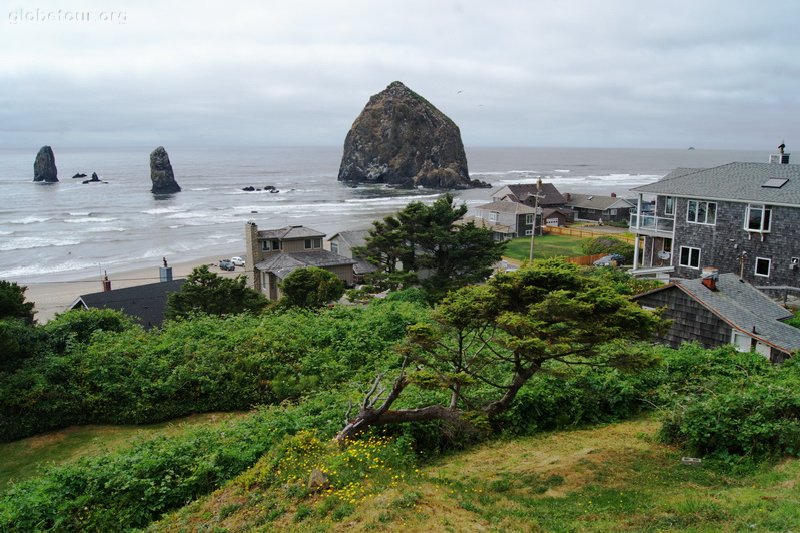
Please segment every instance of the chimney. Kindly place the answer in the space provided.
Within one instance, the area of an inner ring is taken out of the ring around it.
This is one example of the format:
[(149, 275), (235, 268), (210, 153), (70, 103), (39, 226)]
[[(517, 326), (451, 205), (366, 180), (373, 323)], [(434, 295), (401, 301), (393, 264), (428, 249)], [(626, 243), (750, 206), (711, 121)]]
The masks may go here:
[(705, 286), (710, 290), (715, 291), (717, 290), (716, 284), (717, 280), (718, 282), (719, 272), (718, 268), (710, 266), (706, 266), (708, 267), (703, 267), (701, 275), (701, 283)]
[(107, 272), (105, 270), (104, 273), (104, 277), (101, 281), (103, 289), (103, 292), (107, 292), (111, 291), (111, 283), (107, 276)]
[(564, 195), (566, 201), (569, 202), (571, 201), (571, 193), (567, 192)]
[(775, 154), (770, 154), (769, 163), (774, 164), (789, 164), (790, 158), (790, 154), (785, 152), (785, 143), (782, 142), (778, 147), (779, 153)]
[(616, 198), (617, 196), (618, 195), (614, 192), (613, 192), (609, 195), (613, 198)]

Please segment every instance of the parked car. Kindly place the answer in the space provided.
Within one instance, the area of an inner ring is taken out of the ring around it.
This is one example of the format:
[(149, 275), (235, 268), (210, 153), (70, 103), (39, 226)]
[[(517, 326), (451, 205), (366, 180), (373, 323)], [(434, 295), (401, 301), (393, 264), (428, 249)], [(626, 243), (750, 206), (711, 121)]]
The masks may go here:
[(219, 262), (219, 267), (221, 270), (228, 271), (233, 271), (235, 270), (235, 266), (233, 262), (231, 260), (227, 259), (220, 259)]
[(242, 257), (238, 256), (233, 256), (230, 260), (234, 265), (239, 266), (243, 266), (245, 265), (245, 261)]
[(609, 266), (613, 264), (620, 265), (625, 259), (624, 255), (619, 254), (610, 254), (602, 257), (594, 261), (592, 265), (599, 266)]

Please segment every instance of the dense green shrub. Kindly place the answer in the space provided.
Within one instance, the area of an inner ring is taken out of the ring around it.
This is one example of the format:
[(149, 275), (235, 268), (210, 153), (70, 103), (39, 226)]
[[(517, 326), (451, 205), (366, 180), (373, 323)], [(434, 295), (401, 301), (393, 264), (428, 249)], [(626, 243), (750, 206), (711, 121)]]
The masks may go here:
[(71, 424), (92, 423), (132, 424), (160, 421), (195, 412), (248, 409), (251, 405), (280, 402), (366, 374), (368, 381), (377, 368), (398, 363), (390, 347), (404, 336), (406, 326), (426, 317), (427, 309), (411, 303), (377, 301), (365, 308), (337, 308), (314, 312), (296, 310), (259, 316), (245, 315), (226, 317), (197, 316), (191, 320), (168, 322), (162, 331), (146, 332), (100, 312), (59, 317), (46, 331), (52, 334), (53, 352), (26, 361), (14, 372), (0, 373), (0, 441), (7, 441)]
[(624, 241), (613, 237), (602, 236), (593, 238), (587, 239), (582, 243), (582, 247), (583, 253), (587, 255), (600, 254), (619, 254), (624, 256), (626, 262), (630, 262), (633, 258), (634, 246)]
[(94, 333), (103, 331), (108, 332), (121, 332), (131, 329), (139, 329), (140, 327), (131, 317), (119, 311), (107, 309), (81, 309), (59, 314), (54, 318), (41, 327), (48, 340), (49, 347), (57, 354), (62, 355), (80, 345), (88, 343)]
[(336, 394), (329, 393), (306, 399), (301, 405), (266, 408), (218, 428), (199, 428), (176, 437), (162, 437), (138, 443), (126, 450), (98, 457), (83, 459), (65, 466), (48, 468), (38, 477), (12, 485), (0, 498), (0, 530), (25, 532), (46, 530), (81, 531), (120, 531), (144, 526), (165, 512), (182, 506), (201, 495), (209, 492), (253, 464), (276, 443), (304, 428), (314, 427), (323, 438), (331, 438), (344, 408)]
[(666, 410), (660, 437), (666, 442), (680, 445), (696, 454), (705, 455), (741, 455), (759, 459), (771, 456), (800, 455), (800, 394), (800, 368), (794, 360), (780, 367), (762, 366), (763, 357), (754, 353), (740, 355), (740, 360), (751, 358), (750, 368), (738, 366), (726, 376), (721, 371), (704, 386), (699, 385), (676, 398), (670, 409)]

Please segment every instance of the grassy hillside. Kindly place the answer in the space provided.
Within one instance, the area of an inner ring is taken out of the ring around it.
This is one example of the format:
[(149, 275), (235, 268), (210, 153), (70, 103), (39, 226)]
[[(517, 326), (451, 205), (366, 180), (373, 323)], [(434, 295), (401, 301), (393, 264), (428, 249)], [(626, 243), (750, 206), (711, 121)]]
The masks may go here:
[(43, 465), (60, 464), (83, 457), (118, 449), (138, 439), (160, 436), (174, 436), (194, 427), (205, 426), (213, 426), (242, 415), (242, 413), (204, 413), (157, 424), (138, 426), (121, 426), (99, 425), (76, 426), (31, 437), (8, 443), (0, 443), (0, 493), (4, 490), (10, 480), (19, 481), (35, 475)]
[(651, 417), (594, 428), (559, 432), (488, 443), (400, 475), (388, 485), (348, 500), (322, 491), (309, 495), (285, 487), (269, 488), (252, 484), (252, 473), (243, 474), (219, 490), (150, 526), (150, 531), (240, 531), (244, 530), (329, 531), (682, 531), (790, 531), (800, 527), (800, 461), (789, 460), (736, 476), (731, 465), (705, 464), (700, 467), (682, 466), (680, 452), (653, 440), (659, 424)]

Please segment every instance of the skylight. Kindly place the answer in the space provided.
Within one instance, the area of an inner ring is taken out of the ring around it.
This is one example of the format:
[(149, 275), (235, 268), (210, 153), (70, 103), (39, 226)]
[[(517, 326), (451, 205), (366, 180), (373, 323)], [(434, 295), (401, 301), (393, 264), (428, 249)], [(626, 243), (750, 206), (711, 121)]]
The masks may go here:
[(782, 178), (771, 178), (762, 184), (762, 187), (771, 188), (780, 188), (784, 185), (790, 180)]

